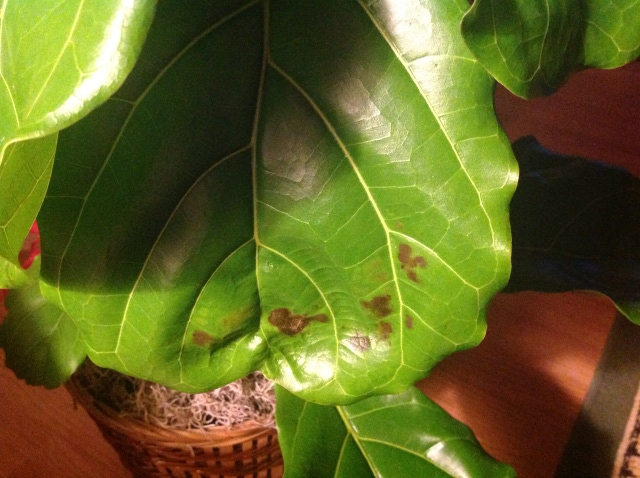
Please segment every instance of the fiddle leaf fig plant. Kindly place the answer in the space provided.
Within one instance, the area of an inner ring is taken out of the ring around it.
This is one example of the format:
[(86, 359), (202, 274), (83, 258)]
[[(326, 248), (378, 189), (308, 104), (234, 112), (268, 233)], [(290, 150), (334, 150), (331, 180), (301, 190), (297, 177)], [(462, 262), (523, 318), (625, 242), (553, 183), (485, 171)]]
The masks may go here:
[[(308, 470), (319, 440), (328, 453), (327, 470), (335, 476), (392, 476), (400, 459), (407, 476), (513, 476), (513, 471), (484, 454), (470, 431), (411, 387), (448, 354), (477, 345), (485, 335), (487, 304), (508, 282), (511, 269), (510, 203), (519, 173), (514, 154), (493, 110), (494, 76), (521, 95), (548, 93), (591, 58), (608, 67), (637, 57), (640, 35), (634, 1), (617, 11), (593, 1), (497, 2), (456, 0), (342, 1), (193, 0), (187, 8), (180, 0), (99, 3), (64, 1), (37, 7), (10, 0), (3, 3), (0, 67), (5, 88), (0, 107), (7, 120), (0, 174), (0, 194), (13, 198), (0, 206), (5, 243), (0, 243), (0, 285), (11, 289), (0, 334), (8, 365), (30, 382), (52, 387), (63, 383), (86, 356), (99, 365), (189, 392), (209, 391), (258, 369), (279, 384), (279, 420), (284, 454), (292, 460), (289, 470)], [(36, 215), (41, 237), (41, 260), (24, 270), (17, 253)], [(57, 31), (56, 41), (39, 48), (43, 31)], [(320, 440), (313, 427), (320, 419), (328, 428)], [(385, 433), (392, 422), (406, 425), (400, 433)], [(611, 40), (599, 49), (596, 31)]]
[(413, 8), (392, 8), (388, 5), (245, 2), (197, 3), (176, 17), (178, 2), (161, 2), (140, 59), (122, 88), (98, 109), (60, 135), (54, 172), (39, 216), (43, 253), (39, 288), (46, 302), (53, 304), (77, 325), (89, 356), (95, 363), (187, 391), (204, 391), (237, 379), (258, 368), (283, 386), (306, 399), (325, 404), (349, 403), (367, 396), (403, 391), (425, 375), (443, 356), (478, 343), (484, 335), (486, 304), (509, 278), (508, 204), (517, 174), (510, 147), (493, 114), (491, 78), (472, 57), (458, 32), (463, 3), (413, 4)]

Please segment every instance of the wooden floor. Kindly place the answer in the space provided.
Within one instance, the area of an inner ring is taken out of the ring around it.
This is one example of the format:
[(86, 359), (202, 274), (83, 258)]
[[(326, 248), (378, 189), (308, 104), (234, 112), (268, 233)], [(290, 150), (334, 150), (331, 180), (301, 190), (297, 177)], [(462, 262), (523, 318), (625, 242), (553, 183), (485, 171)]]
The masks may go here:
[(501, 295), (492, 303), (487, 337), (479, 347), (451, 356), (439, 365), (431, 375), (420, 383), (420, 388), (455, 417), (470, 426), (485, 449), (494, 457), (513, 466), (521, 478), (552, 478), (587, 391), (616, 311), (606, 299), (582, 294), (552, 294), (520, 293), (516, 295)]
[[(420, 386), (431, 397), (473, 428), (484, 447), (497, 458), (512, 464), (522, 478), (544, 478), (552, 476), (589, 385), (615, 314), (614, 308), (606, 299), (578, 293), (556, 295), (521, 293), (498, 296), (491, 307), (487, 338), (478, 348), (458, 354), (444, 361)], [(587, 71), (580, 74), (552, 98), (527, 102), (515, 99), (501, 90), (497, 91), (496, 104), (506, 130), (513, 139), (525, 134), (534, 134), (546, 147), (560, 152), (601, 159), (627, 166), (640, 176), (640, 163), (637, 159), (640, 151), (640, 63), (610, 72)], [(50, 391), (24, 386), (1, 363), (0, 368), (0, 478), (117, 478), (129, 476), (84, 411), (75, 409), (65, 389)]]
[(4, 365), (3, 359), (0, 371), (0, 478), (123, 478), (131, 476), (119, 461), (119, 457), (105, 441), (96, 426), (83, 409), (76, 409), (71, 398), (65, 389), (46, 390), (40, 387), (31, 387), (18, 380)]

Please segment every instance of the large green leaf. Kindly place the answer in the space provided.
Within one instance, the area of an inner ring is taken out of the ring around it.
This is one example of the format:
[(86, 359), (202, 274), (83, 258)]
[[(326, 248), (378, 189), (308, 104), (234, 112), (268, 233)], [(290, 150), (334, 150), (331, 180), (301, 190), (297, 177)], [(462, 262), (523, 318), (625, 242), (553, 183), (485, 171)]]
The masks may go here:
[(259, 367), (283, 386), (309, 399), (325, 403), (348, 403), (362, 396), (405, 390), (448, 353), (477, 344), (484, 337), (486, 303), (505, 284), (509, 270), (508, 202), (517, 177), (509, 146), (496, 121), (492, 103), (493, 82), (464, 46), (458, 27), (466, 1), (352, 2), (193, 1), (187, 10), (178, 0), (161, 1), (140, 61), (123, 87), (107, 104), (61, 134), (51, 184), (39, 221), (43, 240), (42, 287), (47, 298), (56, 302), (79, 324), (91, 358), (99, 364), (189, 391), (210, 389)]
[(314, 478), (335, 477), (429, 477), (486, 478), (516, 477), (513, 469), (496, 461), (484, 452), (469, 428), (454, 419), (414, 387), (403, 394), (372, 397), (352, 405), (337, 407), (317, 405), (300, 399), (280, 387), (277, 392), (277, 416), (279, 439), (286, 465), (285, 476)]
[(601, 162), (556, 154), (545, 149), (532, 137), (525, 137), (515, 142), (513, 148), (520, 166), (521, 178), (511, 204), (511, 220), (513, 237), (512, 275), (505, 291), (535, 290), (549, 292), (559, 292), (573, 290), (591, 290), (608, 296), (616, 302), (620, 310), (633, 321), (640, 323), (640, 197), (640, 180), (625, 170)]
[(462, 32), (467, 43), (478, 59), (495, 78), (514, 93), (523, 97), (550, 94), (563, 84), (571, 73), (586, 66), (604, 68), (611, 68), (623, 65), (637, 58), (640, 53), (640, 1), (631, 0), (476, 0), (462, 21)]
[(151, 20), (155, 1), (147, 0), (133, 2), (125, 0), (105, 2), (101, 0), (39, 0), (35, 2), (20, 0), (4, 0), (0, 6), (0, 192), (2, 199), (0, 224), (0, 287), (17, 287), (27, 282), (28, 278), (20, 266), (17, 255), (41, 205), (49, 178), (55, 136), (42, 140), (32, 140), (56, 132), (77, 120), (101, 103), (119, 87), (135, 62)]

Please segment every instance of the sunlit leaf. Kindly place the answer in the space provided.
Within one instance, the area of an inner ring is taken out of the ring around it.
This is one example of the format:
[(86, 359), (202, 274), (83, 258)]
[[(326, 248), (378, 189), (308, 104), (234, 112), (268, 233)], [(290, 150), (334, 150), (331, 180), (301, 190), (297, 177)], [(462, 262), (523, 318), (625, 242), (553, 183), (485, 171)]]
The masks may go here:
[(373, 397), (352, 405), (337, 407), (316, 405), (300, 399), (280, 387), (277, 391), (279, 439), (285, 461), (285, 477), (323, 477), (332, 476), (337, 478), (368, 477), (422, 476), (426, 477), (489, 478), (516, 477), (512, 468), (496, 461), (484, 452), (469, 428), (454, 419), (415, 388), (402, 394)]

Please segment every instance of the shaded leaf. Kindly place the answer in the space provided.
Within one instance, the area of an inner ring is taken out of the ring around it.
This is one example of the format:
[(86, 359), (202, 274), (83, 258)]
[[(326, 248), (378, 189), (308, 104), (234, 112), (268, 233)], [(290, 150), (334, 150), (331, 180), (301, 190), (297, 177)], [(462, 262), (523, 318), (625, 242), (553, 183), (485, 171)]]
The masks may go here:
[(40, 207), (48, 182), (55, 136), (41, 140), (33, 139), (54, 133), (76, 121), (103, 101), (119, 87), (135, 62), (153, 13), (154, 1), (131, 2), (122, 0), (106, 3), (100, 0), (43, 0), (36, 2), (3, 2), (0, 18), (0, 188), (3, 200), (0, 225), (4, 234), (0, 239), (0, 287), (16, 287), (27, 280), (18, 263), (17, 254)]
[(525, 137), (514, 143), (513, 147), (520, 166), (521, 178), (511, 204), (511, 219), (513, 239), (512, 274), (506, 291), (533, 290), (552, 292), (575, 290), (593, 290), (609, 296), (621, 306), (625, 315), (636, 314), (637, 307), (632, 305), (640, 300), (640, 180), (623, 169), (600, 162), (555, 154), (546, 150), (532, 137)]
[(406, 476), (495, 478), (516, 476), (512, 468), (496, 461), (484, 452), (469, 428), (454, 419), (414, 387), (403, 394), (373, 397), (354, 404), (342, 407), (321, 406), (305, 402), (280, 387), (277, 392), (277, 418), (280, 442), (286, 464), (285, 476), (326, 477), (385, 477)]
[(609, 0), (585, 0), (584, 15), (586, 19), (585, 46), (585, 66), (601, 68), (613, 68), (622, 66), (636, 59), (640, 54), (640, 3), (636, 0), (626, 0), (613, 2)]
[(538, 96), (552, 93), (564, 82), (571, 73), (583, 65), (583, 47), (584, 27), (581, 12), (581, 0), (476, 0), (464, 18), (461, 25), (463, 37), (478, 59), (497, 80), (515, 94), (524, 97)]
[(515, 175), (509, 144), (496, 122), (492, 102), (493, 82), (468, 52), (457, 30), (466, 2), (333, 2), (193, 2), (188, 10), (176, 1), (161, 2), (140, 61), (120, 91), (102, 107), (61, 134), (51, 184), (39, 221), (43, 238), (42, 291), (70, 313), (82, 331), (93, 362), (188, 391), (211, 389), (258, 368), (292, 391), (322, 403), (347, 403), (361, 396), (405, 390), (448, 353), (477, 344), (484, 337), (486, 304), (506, 280), (509, 269), (509, 231), (506, 213)]
[(599, 0), (476, 0), (462, 21), (461, 29), (466, 42), (478, 59), (497, 80), (515, 94), (524, 97), (530, 97), (550, 94), (563, 84), (571, 73), (586, 66), (609, 68), (623, 65), (637, 58), (640, 51), (640, 3), (635, 0), (624, 0), (616, 2)]
[(620, 301), (615, 304), (618, 310), (629, 320), (637, 325), (640, 325), (640, 301)]
[(12, 369), (18, 377), (33, 385), (43, 385), (48, 388), (54, 388), (65, 382), (82, 362), (86, 356), (84, 344), (74, 323), (65, 313), (54, 305), (44, 300), (36, 283), (10, 292), (5, 300), (9, 313), (0, 324), (0, 346), (5, 350), (6, 365)]
[(339, 412), (337, 407), (317, 405), (299, 398), (281, 387), (277, 387), (276, 399), (277, 403), (276, 414), (279, 441), (286, 467), (285, 477), (299, 477), (318, 478), (331, 476), (353, 478), (374, 476), (366, 458), (349, 432)]

